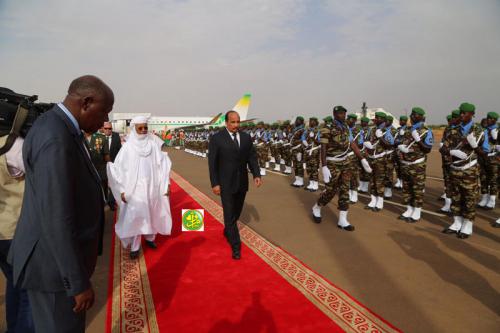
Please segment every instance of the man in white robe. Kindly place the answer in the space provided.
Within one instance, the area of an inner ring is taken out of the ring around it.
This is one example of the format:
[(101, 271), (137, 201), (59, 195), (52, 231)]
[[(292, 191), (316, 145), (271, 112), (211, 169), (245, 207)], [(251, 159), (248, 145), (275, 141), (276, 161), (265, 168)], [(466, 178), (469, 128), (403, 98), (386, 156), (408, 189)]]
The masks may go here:
[(162, 141), (153, 134), (148, 134), (147, 118), (141, 116), (133, 118), (130, 125), (130, 134), (116, 157), (114, 163), (107, 163), (107, 173), (110, 187), (115, 198), (119, 198), (119, 214), (115, 229), (116, 234), (120, 239), (124, 248), (131, 247), (130, 257), (134, 259), (138, 257), (142, 235), (144, 235), (147, 247), (156, 248), (154, 241), (156, 234), (170, 235), (172, 224), (169, 199), (169, 177), (172, 164), (167, 154), (161, 150)]

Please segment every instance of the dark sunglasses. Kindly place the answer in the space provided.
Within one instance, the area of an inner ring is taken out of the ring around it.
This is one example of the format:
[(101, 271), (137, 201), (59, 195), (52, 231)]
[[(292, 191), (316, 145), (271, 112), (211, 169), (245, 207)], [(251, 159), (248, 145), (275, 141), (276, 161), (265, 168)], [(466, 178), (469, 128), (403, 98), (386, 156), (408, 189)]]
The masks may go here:
[(144, 130), (148, 130), (148, 126), (140, 126), (136, 128), (138, 129), (136, 130), (140, 131)]
[(102, 128), (105, 130), (112, 130), (112, 128)]

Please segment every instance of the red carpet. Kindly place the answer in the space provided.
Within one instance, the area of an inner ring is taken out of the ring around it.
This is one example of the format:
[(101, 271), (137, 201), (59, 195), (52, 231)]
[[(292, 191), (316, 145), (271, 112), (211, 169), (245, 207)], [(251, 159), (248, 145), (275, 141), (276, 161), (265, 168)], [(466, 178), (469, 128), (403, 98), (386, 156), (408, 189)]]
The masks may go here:
[[(112, 264), (111, 288), (108, 311), (108, 332), (343, 332), (393, 332), (398, 330), (375, 315), (282, 250), (276, 248), (246, 226), (241, 229), (243, 243), (242, 259), (238, 261), (232, 260), (230, 248), (222, 234), (221, 208), (175, 173), (172, 184), (171, 205), (173, 220), (173, 231), (170, 237), (157, 237), (158, 250), (145, 249), (141, 260), (131, 261), (116, 241), (114, 260)], [(181, 209), (205, 208), (205, 232), (181, 232)]]

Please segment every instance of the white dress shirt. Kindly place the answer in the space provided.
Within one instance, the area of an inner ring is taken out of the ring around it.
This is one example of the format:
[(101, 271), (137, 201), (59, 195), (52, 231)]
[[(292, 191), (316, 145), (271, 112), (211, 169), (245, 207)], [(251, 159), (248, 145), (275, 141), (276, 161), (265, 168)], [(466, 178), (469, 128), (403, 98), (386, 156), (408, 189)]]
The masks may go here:
[(20, 137), (17, 137), (13, 145), (9, 151), (5, 153), (6, 162), (8, 171), (11, 176), (15, 178), (20, 177), (25, 173), (25, 170), (23, 160), (22, 151), (24, 139)]
[[(238, 142), (238, 146), (241, 146), (240, 141), (240, 136), (239, 132), (236, 132), (236, 137)], [(233, 133), (228, 130), (226, 126), (226, 129), (228, 132), (232, 140), (234, 141), (234, 138)]]

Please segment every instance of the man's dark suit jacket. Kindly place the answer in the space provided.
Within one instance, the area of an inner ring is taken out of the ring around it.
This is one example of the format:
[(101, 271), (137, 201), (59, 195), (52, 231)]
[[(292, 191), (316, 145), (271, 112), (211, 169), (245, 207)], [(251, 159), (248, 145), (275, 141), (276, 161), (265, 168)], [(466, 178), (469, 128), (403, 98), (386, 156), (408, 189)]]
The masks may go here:
[(57, 292), (66, 291), (68, 296), (77, 295), (90, 287), (90, 278), (94, 270), (97, 257), (100, 219), (104, 218), (103, 198), (98, 176), (84, 148), (83, 139), (69, 119), (59, 107), (55, 107), (39, 117), (29, 132), (24, 142), (23, 156), (26, 172), (26, 181), (24, 199), (20, 217), (8, 257), (13, 267), (14, 283), (23, 288), (45, 292)]
[(226, 128), (224, 128), (210, 138), (208, 160), (209, 158), (209, 167), (210, 179), (212, 187), (219, 185), (221, 186), (221, 191), (233, 193), (248, 191), (248, 180), (247, 165), (254, 177), (260, 177), (260, 170), (257, 159), (255, 150), (250, 137), (247, 133), (239, 132), (240, 136), (240, 145), (239, 150), (234, 142), (232, 137)]
[(111, 141), (111, 145), (109, 149), (110, 153), (110, 158), (113, 163), (118, 153), (121, 148), (121, 140), (120, 135), (116, 132), (112, 132)]

